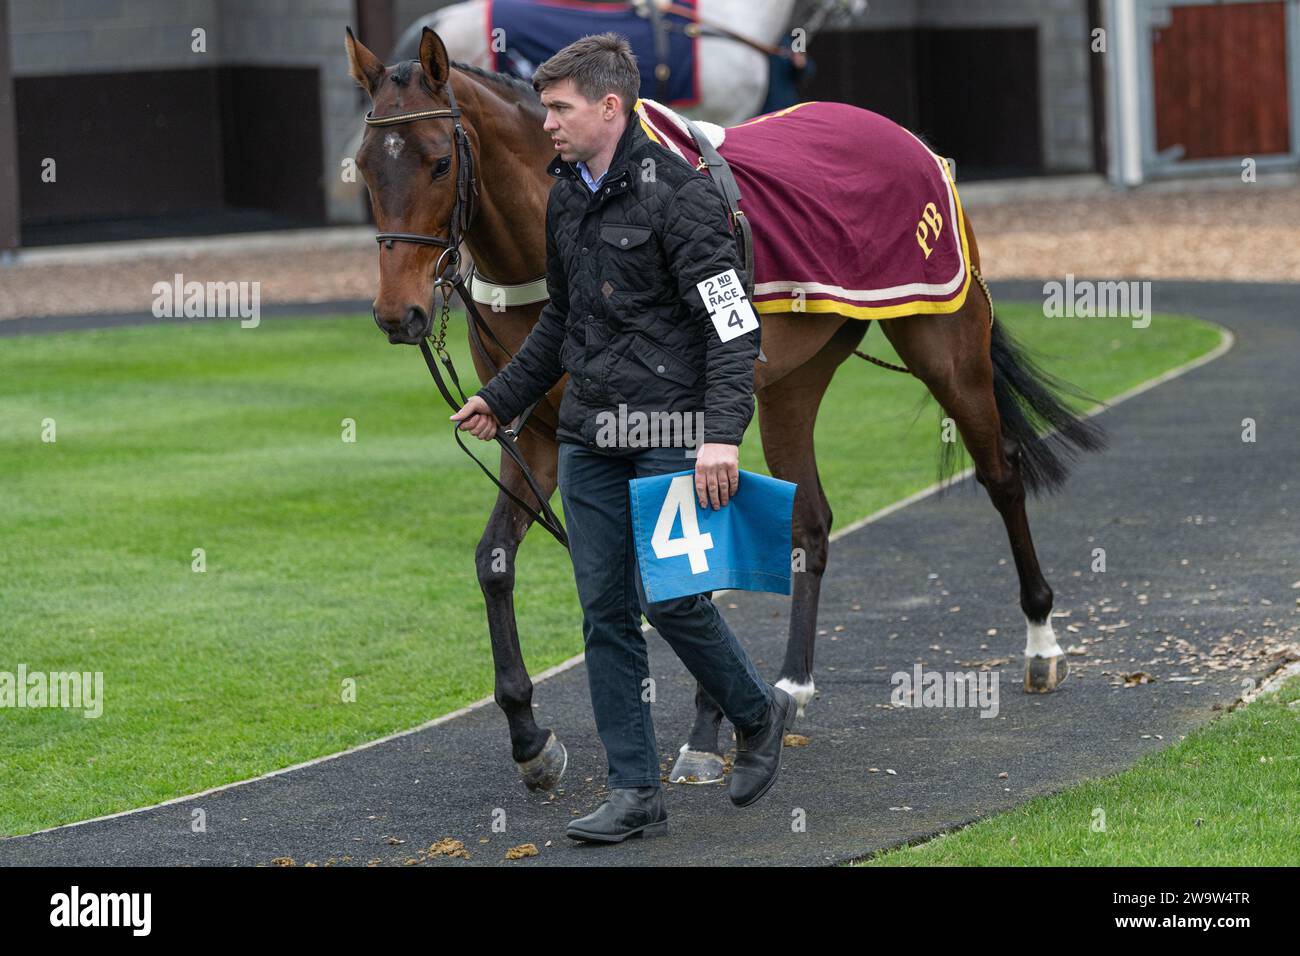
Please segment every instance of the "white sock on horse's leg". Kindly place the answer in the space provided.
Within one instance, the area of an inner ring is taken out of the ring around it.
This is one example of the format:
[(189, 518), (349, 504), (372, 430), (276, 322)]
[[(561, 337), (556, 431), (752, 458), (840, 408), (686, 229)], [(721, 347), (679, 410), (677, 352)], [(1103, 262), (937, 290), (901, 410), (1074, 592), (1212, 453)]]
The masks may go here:
[(1025, 651), (1025, 657), (1051, 657), (1063, 654), (1053, 629), (1049, 612), (1048, 618), (1042, 623), (1037, 624), (1027, 619), (1027, 639)]

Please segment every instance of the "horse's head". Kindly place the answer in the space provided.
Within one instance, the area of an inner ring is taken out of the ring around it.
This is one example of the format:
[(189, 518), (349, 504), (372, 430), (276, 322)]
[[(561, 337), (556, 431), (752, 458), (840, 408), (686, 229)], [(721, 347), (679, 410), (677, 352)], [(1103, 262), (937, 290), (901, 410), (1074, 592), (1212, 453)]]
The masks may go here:
[[(380, 287), (372, 308), (375, 322), (393, 344), (417, 344), (429, 333), (433, 317), (429, 311), (436, 279), (454, 277), (458, 263), (457, 245), (473, 211), (475, 148), (471, 127), (455, 114), (449, 55), (436, 32), (424, 28), (419, 59), (387, 67), (347, 30), (346, 44), (351, 75), (370, 96), (372, 104), (366, 132), (356, 155), (356, 163), (367, 185), (380, 239)], [(459, 150), (456, 137), (457, 121), (466, 135)]]

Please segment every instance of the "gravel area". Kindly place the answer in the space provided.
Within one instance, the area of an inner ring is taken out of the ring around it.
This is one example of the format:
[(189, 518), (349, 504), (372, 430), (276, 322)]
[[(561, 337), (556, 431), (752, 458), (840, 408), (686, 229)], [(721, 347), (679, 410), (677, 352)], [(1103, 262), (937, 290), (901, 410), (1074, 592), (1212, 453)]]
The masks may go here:
[(320, 251), (294, 249), (280, 254), (223, 254), (207, 253), (144, 258), (125, 262), (97, 262), (83, 265), (63, 264), (22, 264), (9, 268), (0, 267), (0, 319), (44, 315), (151, 312), (155, 282), (172, 282), (178, 272), (189, 282), (260, 281), (260, 304), (373, 299), (378, 283), (378, 257), (373, 240), (354, 251), (333, 249)]
[(1300, 187), (1260, 188), (1245, 186), (1195, 193), (1169, 193), (1098, 197), (1085, 200), (973, 205), (969, 211), (988, 278), (1058, 278), (1068, 273), (1088, 277), (1294, 282), (1300, 280)]
[[(988, 279), (1061, 278), (1067, 273), (1098, 278), (1165, 278), (1300, 282), (1300, 186), (1244, 186), (1204, 191), (1105, 195), (1085, 200), (1044, 200), (994, 204), (968, 203)], [(374, 242), (361, 238), (355, 250), (346, 248), (194, 252), (113, 262), (69, 263), (26, 263), (0, 268), (0, 319), (28, 316), (150, 311), (155, 281), (170, 281), (178, 271), (189, 281), (260, 281), (261, 304), (372, 299), (377, 285), (377, 256)]]

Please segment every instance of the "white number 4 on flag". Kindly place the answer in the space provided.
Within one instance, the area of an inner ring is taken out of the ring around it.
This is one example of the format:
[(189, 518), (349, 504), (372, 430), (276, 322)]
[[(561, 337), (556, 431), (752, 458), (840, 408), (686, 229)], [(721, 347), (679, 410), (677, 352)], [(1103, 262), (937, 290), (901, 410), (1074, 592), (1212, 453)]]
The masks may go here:
[(697, 288), (714, 324), (720, 338), (724, 342), (757, 329), (759, 322), (735, 270), (731, 269), (696, 284)]
[[(681, 475), (671, 481), (655, 525), (651, 540), (652, 547), (656, 557), (661, 559), (685, 555), (689, 557), (691, 574), (699, 574), (710, 570), (705, 552), (714, 547), (711, 533), (700, 533), (696, 507), (694, 475)], [(683, 534), (682, 538), (671, 538), (670, 534), (679, 515)]]

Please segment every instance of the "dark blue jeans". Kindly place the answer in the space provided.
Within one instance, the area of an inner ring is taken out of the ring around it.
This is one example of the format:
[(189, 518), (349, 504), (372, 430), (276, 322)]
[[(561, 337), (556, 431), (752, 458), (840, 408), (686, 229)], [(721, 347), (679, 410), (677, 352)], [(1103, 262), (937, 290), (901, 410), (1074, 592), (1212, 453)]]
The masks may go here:
[(751, 732), (765, 719), (772, 694), (712, 601), (702, 594), (648, 604), (646, 600), (635, 553), (627, 480), (695, 468), (695, 458), (686, 458), (683, 447), (644, 448), (627, 457), (611, 456), (578, 443), (559, 443), (558, 480), (579, 599), (583, 609), (586, 663), (596, 725), (608, 757), (608, 787), (659, 786), (661, 773), (647, 690), (649, 674), (646, 643), (641, 628), (641, 611), (737, 728)]

